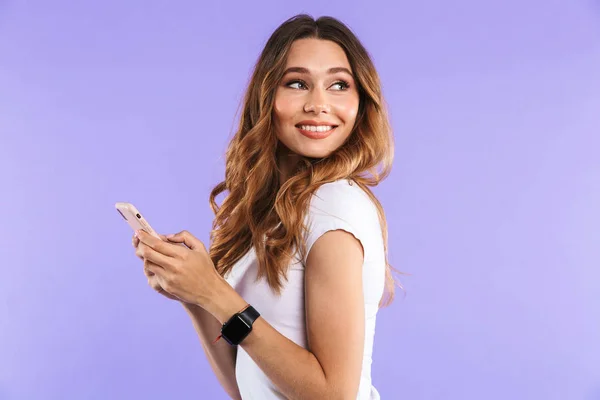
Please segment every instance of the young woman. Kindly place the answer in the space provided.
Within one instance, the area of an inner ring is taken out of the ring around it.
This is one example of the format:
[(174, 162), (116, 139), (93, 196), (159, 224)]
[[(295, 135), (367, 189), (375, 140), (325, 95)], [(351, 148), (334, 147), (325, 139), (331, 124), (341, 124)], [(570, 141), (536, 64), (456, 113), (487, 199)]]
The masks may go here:
[[(371, 382), (371, 365), (376, 316), (380, 306), (393, 297), (394, 282), (387, 259), (387, 229), (383, 208), (367, 186), (375, 186), (389, 174), (393, 157), (393, 141), (378, 76), (366, 50), (346, 26), (334, 18), (299, 15), (283, 23), (270, 37), (257, 63), (246, 95), (239, 128), (227, 151), (225, 179), (213, 189), (209, 199), (215, 215), (209, 252), (202, 242), (186, 231), (157, 239), (141, 231), (132, 239), (138, 256), (144, 260), (144, 270), (150, 285), (162, 295), (181, 302), (188, 311), (214, 373), (227, 393), (234, 399), (379, 399), (379, 394)], [(218, 208), (215, 197), (227, 189), (229, 193)], [(387, 281), (388, 296), (383, 295)]]

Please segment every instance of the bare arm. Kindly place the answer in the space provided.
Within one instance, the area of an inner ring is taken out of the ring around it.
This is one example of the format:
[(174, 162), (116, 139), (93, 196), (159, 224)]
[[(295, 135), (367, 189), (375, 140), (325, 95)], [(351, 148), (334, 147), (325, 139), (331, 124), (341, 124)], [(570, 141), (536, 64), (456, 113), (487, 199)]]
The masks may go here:
[(220, 334), (221, 325), (218, 320), (209, 313), (200, 307), (192, 304), (184, 303), (184, 307), (192, 321), (210, 365), (218, 380), (226, 392), (232, 399), (241, 400), (241, 397), (235, 375), (235, 363), (237, 348), (230, 345), (223, 340), (213, 344), (214, 339)]
[[(364, 253), (360, 242), (349, 233), (338, 230), (328, 232), (319, 238), (310, 251), (305, 271), (306, 293), (305, 299), (309, 350), (303, 348), (280, 333), (261, 317), (255, 321), (251, 332), (240, 345), (288, 399), (356, 399), (360, 381), (364, 341), (364, 304), (362, 286), (362, 268)], [(217, 301), (205, 307), (221, 322), (226, 321), (247, 303), (229, 285), (220, 285)]]

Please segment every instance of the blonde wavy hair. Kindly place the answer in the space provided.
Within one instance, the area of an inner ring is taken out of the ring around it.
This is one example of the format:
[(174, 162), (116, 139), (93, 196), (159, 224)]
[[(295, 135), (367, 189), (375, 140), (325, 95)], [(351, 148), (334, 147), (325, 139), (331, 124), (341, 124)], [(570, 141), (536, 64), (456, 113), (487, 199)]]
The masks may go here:
[[(258, 262), (258, 279), (265, 277), (272, 290), (280, 294), (294, 250), (300, 248), (302, 256), (306, 255), (306, 246), (303, 237), (307, 229), (303, 222), (313, 193), (323, 184), (341, 179), (351, 179), (367, 193), (377, 207), (385, 246), (386, 268), (386, 289), (379, 306), (389, 305), (394, 298), (395, 284), (391, 265), (387, 262), (388, 246), (387, 224), (382, 206), (368, 187), (377, 185), (389, 175), (393, 161), (394, 143), (378, 75), (367, 51), (350, 29), (337, 19), (330, 17), (313, 18), (303, 13), (287, 20), (276, 29), (267, 42), (256, 64), (245, 95), (239, 125), (226, 151), (225, 180), (214, 187), (210, 194), (210, 205), (215, 215), (211, 232), (209, 254), (218, 272), (223, 276), (229, 272), (235, 263), (254, 246)], [(359, 95), (359, 109), (353, 130), (344, 144), (325, 158), (315, 159), (302, 156), (296, 171), (282, 186), (279, 182), (279, 171), (276, 158), (279, 142), (273, 128), (274, 99), (276, 90), (282, 78), (291, 44), (297, 39), (312, 38), (334, 41), (344, 50), (354, 73)], [(227, 189), (228, 193), (220, 207), (216, 203), (215, 198)]]

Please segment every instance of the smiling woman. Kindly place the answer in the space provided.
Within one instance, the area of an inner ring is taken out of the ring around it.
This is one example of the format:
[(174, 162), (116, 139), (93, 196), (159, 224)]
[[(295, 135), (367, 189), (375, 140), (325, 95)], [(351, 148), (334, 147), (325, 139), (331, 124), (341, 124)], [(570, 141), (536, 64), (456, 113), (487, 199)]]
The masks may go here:
[[(387, 228), (383, 208), (369, 188), (378, 184), (389, 175), (393, 158), (393, 140), (377, 73), (363, 45), (345, 25), (334, 18), (299, 15), (283, 23), (271, 36), (257, 62), (246, 94), (239, 127), (227, 150), (225, 178), (210, 193), (210, 203), (215, 215), (209, 250), (187, 231), (162, 240), (140, 232), (137, 253), (143, 259), (154, 288), (179, 298), (190, 315), (213, 371), (231, 398), (278, 399), (379, 399), (379, 395), (371, 381), (371, 360), (377, 310), (393, 298), (394, 282), (387, 259)], [(214, 199), (225, 190), (229, 192), (219, 208)], [(172, 244), (184, 242), (188, 248)]]

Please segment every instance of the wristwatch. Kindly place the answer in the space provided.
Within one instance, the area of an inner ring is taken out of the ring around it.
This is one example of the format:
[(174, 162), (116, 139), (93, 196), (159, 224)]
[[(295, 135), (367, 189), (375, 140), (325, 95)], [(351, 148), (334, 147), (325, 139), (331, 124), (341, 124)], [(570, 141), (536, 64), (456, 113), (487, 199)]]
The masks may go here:
[(230, 345), (239, 345), (249, 334), (252, 330), (252, 326), (254, 322), (260, 315), (253, 307), (249, 305), (245, 309), (231, 317), (221, 328), (221, 337), (225, 339)]

